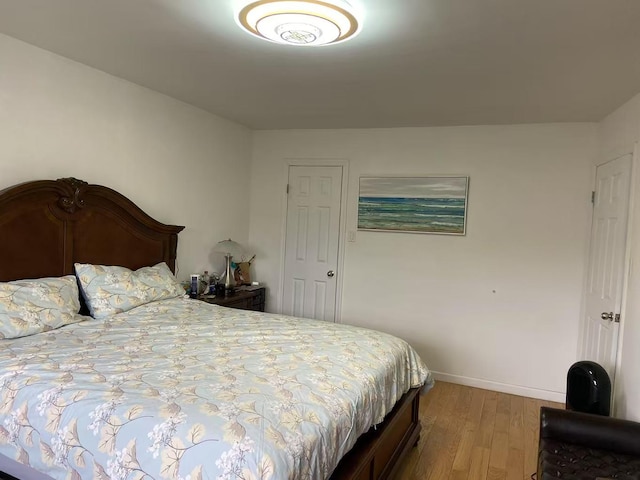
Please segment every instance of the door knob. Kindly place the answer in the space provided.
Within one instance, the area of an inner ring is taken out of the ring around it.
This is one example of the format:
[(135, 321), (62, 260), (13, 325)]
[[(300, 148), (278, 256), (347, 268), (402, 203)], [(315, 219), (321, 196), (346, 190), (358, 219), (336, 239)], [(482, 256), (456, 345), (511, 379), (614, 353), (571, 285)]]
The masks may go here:
[(601, 319), (606, 320), (612, 321), (614, 317), (614, 316), (613, 312), (603, 312), (601, 315)]
[(327, 272), (327, 276), (330, 277), (334, 277), (335, 273), (333, 270), (331, 270)]

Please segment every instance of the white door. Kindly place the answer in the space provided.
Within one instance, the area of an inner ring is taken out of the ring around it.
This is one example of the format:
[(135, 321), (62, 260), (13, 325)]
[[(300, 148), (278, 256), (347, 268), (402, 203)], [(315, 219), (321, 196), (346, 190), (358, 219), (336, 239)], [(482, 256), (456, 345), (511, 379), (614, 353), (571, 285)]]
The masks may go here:
[(602, 165), (597, 168), (588, 270), (585, 309), (585, 317), (582, 323), (582, 359), (595, 361), (605, 368), (613, 382), (614, 378), (620, 316), (624, 284), (625, 261), (632, 155), (625, 155)]
[(335, 321), (337, 282), (338, 253), (342, 186), (342, 166), (290, 166), (289, 170), (283, 299), (283, 313), (308, 318), (330, 321)]

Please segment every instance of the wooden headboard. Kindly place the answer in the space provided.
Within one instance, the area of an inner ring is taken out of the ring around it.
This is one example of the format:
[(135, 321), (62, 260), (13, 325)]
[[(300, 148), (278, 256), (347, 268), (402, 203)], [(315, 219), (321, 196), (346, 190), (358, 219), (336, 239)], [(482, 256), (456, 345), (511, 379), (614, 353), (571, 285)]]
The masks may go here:
[(73, 178), (64, 178), (55, 181), (49, 180), (28, 182), (0, 191), (0, 281), (68, 275), (74, 273), (74, 262), (108, 265), (119, 265), (134, 269), (165, 261), (174, 272), (177, 246), (177, 234), (185, 227), (161, 224), (145, 213), (130, 200), (112, 189), (103, 186), (95, 185)]

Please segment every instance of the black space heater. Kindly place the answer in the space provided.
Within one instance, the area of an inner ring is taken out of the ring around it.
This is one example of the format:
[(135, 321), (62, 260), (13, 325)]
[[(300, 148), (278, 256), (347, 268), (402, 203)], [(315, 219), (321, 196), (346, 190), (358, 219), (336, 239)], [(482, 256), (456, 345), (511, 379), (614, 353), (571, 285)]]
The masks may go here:
[(595, 362), (587, 361), (581, 361), (572, 365), (568, 371), (567, 378), (566, 409), (581, 412), (606, 416), (610, 416), (611, 388), (611, 383), (608, 375), (604, 368)]

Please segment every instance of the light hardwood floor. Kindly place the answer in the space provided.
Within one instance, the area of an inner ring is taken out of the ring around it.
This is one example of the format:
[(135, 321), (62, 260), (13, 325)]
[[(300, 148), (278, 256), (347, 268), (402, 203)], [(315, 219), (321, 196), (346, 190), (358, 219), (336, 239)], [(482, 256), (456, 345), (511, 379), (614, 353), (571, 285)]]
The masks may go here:
[(418, 444), (403, 463), (395, 479), (400, 480), (528, 480), (536, 468), (539, 421), (539, 410), (541, 406), (564, 407), (560, 404), (442, 382), (437, 382), (433, 389), (421, 398), (420, 415), (423, 430)]

